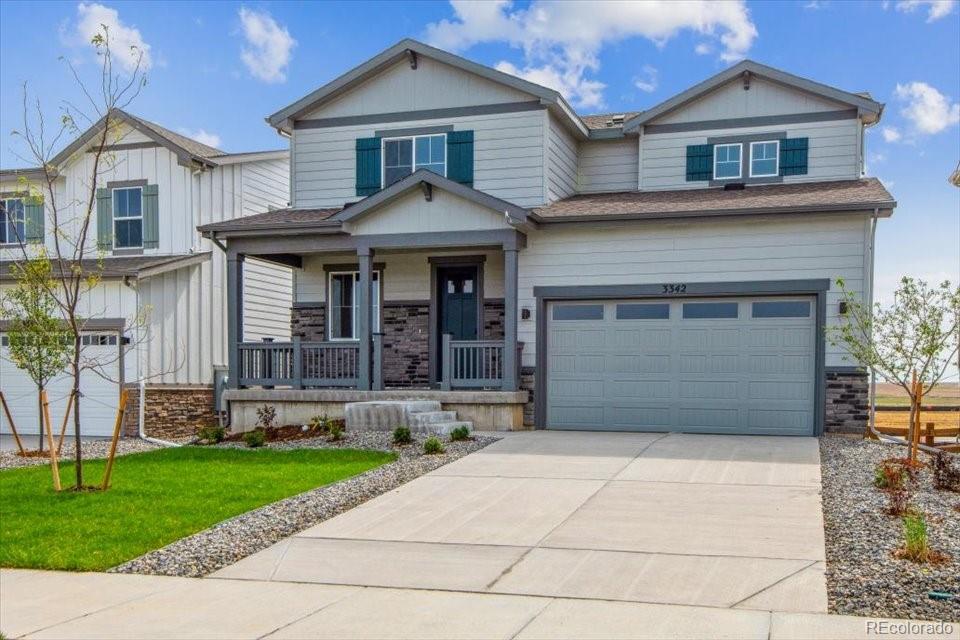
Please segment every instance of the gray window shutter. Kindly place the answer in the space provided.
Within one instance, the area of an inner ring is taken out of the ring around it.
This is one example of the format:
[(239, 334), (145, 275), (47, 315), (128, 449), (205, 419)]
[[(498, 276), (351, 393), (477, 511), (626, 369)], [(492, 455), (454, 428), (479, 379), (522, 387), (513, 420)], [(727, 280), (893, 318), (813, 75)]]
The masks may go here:
[(101, 188), (96, 190), (97, 230), (97, 245), (99, 250), (112, 250), (113, 242), (112, 198), (112, 194), (111, 189)]
[(44, 229), (45, 217), (43, 199), (42, 197), (29, 197), (24, 200), (24, 229), (25, 241), (29, 243), (42, 243), (44, 240)]
[(708, 144), (704, 145), (690, 145), (686, 147), (686, 181), (698, 181), (711, 180), (713, 177), (713, 145)]
[(474, 179), (474, 131), (470, 130), (463, 131), (452, 131), (447, 133), (447, 179), (472, 187)]
[(369, 196), (381, 189), (381, 138), (377, 137), (356, 139), (356, 196)]
[(159, 233), (158, 185), (145, 185), (142, 190), (143, 232), (143, 247), (146, 249), (154, 249), (158, 247)]
[(808, 172), (808, 154), (809, 146), (807, 137), (795, 138), (781, 140), (780, 145), (780, 167), (779, 172), (781, 176), (806, 175)]

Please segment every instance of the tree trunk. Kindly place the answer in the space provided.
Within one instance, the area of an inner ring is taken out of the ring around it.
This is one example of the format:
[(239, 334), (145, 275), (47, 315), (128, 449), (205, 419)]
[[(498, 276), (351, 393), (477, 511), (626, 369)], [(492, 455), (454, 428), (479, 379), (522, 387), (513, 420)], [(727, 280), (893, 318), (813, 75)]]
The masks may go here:
[(73, 396), (76, 400), (73, 413), (74, 421), (75, 449), (75, 457), (76, 487), (78, 491), (83, 489), (82, 458), (81, 438), (80, 391), (80, 373), (81, 373), (79, 360), (80, 354), (80, 337), (78, 333), (74, 337), (73, 378)]
[(38, 386), (38, 422), (39, 428), (38, 451), (42, 452), (44, 443), (44, 429), (43, 410), (41, 392), (42, 394), (42, 387)]

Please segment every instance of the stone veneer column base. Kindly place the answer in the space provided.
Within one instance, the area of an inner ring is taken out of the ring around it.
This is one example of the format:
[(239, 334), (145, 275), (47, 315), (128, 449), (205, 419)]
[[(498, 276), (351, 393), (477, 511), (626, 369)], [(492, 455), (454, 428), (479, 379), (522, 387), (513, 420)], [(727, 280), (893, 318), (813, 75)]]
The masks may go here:
[(535, 379), (536, 367), (521, 367), (520, 384), (520, 389), (528, 392), (528, 397), (523, 409), (523, 424), (527, 427), (535, 427), (535, 407), (534, 403), (535, 393)]
[(864, 434), (866, 430), (869, 417), (869, 377), (866, 371), (847, 368), (832, 369), (828, 367), (825, 374), (826, 382), (824, 431), (830, 433)]
[[(188, 385), (158, 384), (145, 386), (145, 411), (144, 422), (146, 435), (162, 439), (177, 438), (195, 435), (199, 427), (217, 423), (217, 416), (213, 408), (213, 385)], [(138, 433), (139, 409), (139, 388), (135, 385), (128, 385), (129, 393), (127, 411), (124, 422), (124, 435), (135, 437)]]

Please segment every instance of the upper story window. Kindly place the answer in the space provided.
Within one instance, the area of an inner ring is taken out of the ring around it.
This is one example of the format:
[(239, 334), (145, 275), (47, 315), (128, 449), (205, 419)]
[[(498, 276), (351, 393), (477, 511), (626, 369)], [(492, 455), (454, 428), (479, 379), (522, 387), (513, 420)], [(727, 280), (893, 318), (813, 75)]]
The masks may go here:
[(123, 188), (114, 188), (112, 192), (113, 221), (114, 229), (114, 248), (118, 249), (137, 248), (143, 248), (143, 187), (125, 187)]
[[(355, 340), (359, 338), (358, 321), (358, 304), (357, 291), (359, 284), (359, 272), (353, 271), (344, 272), (330, 272), (328, 285), (329, 335), (329, 340)], [(380, 277), (380, 271), (373, 271), (372, 278), (372, 294), (371, 305), (373, 320), (373, 332), (380, 332), (380, 300), (381, 296)]]
[(0, 244), (17, 244), (25, 242), (24, 205), (23, 200), (19, 198), (11, 198), (9, 199), (0, 200), (0, 205), (3, 211), (0, 219)]
[(440, 175), (446, 175), (446, 134), (439, 134), (399, 138), (383, 139), (383, 187), (388, 186), (419, 169), (428, 169)]
[(779, 141), (770, 141), (754, 142), (750, 143), (750, 177), (770, 177), (779, 175)]
[(741, 170), (742, 144), (737, 143), (733, 144), (718, 144), (714, 146), (714, 170), (713, 174), (715, 179), (736, 179), (741, 178)]

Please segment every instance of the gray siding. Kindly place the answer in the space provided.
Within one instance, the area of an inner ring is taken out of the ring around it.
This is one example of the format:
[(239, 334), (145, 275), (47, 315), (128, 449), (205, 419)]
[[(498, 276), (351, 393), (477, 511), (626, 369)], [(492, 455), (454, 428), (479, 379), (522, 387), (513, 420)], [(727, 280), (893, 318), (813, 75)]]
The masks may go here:
[(289, 160), (283, 159), (243, 163), (242, 175), (243, 205), (243, 215), (251, 215), (273, 209), (286, 207), (289, 201)]
[(584, 193), (634, 190), (638, 189), (638, 139), (635, 135), (621, 139), (581, 142), (580, 147), (579, 165), (580, 181), (580, 191)]
[(578, 144), (569, 131), (552, 116), (548, 112), (544, 112), (548, 122), (547, 155), (547, 196), (549, 201), (554, 201), (574, 195), (578, 188)]

